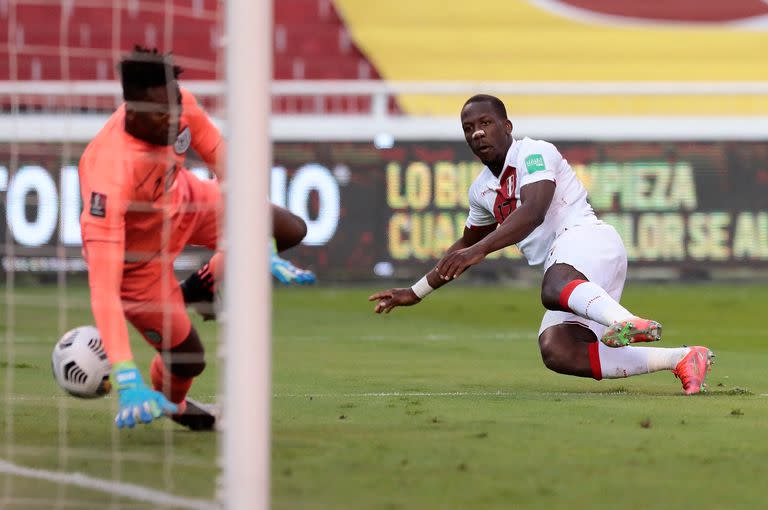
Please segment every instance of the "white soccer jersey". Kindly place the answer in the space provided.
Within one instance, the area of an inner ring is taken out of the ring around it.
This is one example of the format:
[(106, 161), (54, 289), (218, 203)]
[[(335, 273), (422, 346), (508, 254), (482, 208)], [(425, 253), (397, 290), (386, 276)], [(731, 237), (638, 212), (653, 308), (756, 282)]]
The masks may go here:
[(470, 211), (466, 224), (469, 228), (502, 223), (520, 204), (520, 191), (523, 186), (543, 180), (550, 180), (556, 183), (555, 193), (543, 223), (517, 245), (530, 265), (538, 266), (543, 264), (554, 239), (565, 228), (570, 226), (596, 223), (597, 219), (592, 208), (587, 201), (587, 192), (568, 163), (551, 143), (527, 138), (514, 140), (507, 154), (502, 172), (498, 178), (485, 166), (471, 186), (469, 192)]

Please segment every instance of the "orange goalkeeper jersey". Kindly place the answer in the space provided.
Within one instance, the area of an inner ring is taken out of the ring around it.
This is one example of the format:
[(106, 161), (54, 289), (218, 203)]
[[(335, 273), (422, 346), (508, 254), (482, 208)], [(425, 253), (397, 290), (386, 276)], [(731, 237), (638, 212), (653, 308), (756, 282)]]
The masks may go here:
[(216, 169), (223, 146), (221, 134), (190, 92), (182, 89), (182, 112), (177, 140), (173, 146), (156, 146), (134, 138), (125, 131), (125, 105), (121, 105), (87, 147), (79, 163), (79, 176), (83, 210), (81, 216), (81, 231), (84, 255), (88, 263), (92, 310), (111, 362), (115, 363), (132, 359), (120, 293), (124, 269), (135, 263), (158, 262), (171, 263), (183, 246), (174, 246), (169, 228), (182, 207), (189, 199), (184, 188), (176, 185), (175, 177), (183, 168), (186, 152), (191, 146), (212, 169)]

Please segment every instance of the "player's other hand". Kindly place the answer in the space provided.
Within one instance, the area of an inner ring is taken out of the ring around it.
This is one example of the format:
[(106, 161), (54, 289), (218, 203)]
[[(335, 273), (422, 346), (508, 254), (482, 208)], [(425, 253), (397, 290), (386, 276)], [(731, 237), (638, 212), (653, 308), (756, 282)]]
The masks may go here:
[(374, 311), (379, 314), (383, 312), (388, 313), (394, 308), (398, 306), (411, 306), (420, 302), (421, 300), (414, 292), (411, 288), (394, 288), (371, 295), (368, 300), (377, 302)]
[(457, 278), (468, 268), (482, 261), (486, 255), (481, 251), (473, 247), (461, 249), (448, 254), (442, 258), (436, 267), (438, 275), (444, 280), (451, 280)]
[(170, 403), (162, 393), (152, 390), (144, 384), (141, 375), (134, 362), (130, 361), (115, 364), (113, 368), (113, 378), (119, 394), (119, 409), (114, 421), (118, 428), (132, 428), (138, 423), (146, 424), (165, 415), (173, 414), (178, 412), (177, 404)]

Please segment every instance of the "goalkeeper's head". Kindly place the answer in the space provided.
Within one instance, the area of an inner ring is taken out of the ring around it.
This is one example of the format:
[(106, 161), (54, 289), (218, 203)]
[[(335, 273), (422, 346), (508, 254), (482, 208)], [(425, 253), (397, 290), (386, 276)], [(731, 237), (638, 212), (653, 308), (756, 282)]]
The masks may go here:
[(170, 54), (159, 53), (157, 49), (152, 49), (136, 46), (132, 52), (122, 58), (119, 64), (119, 70), (126, 107), (125, 128), (129, 134), (143, 141), (156, 145), (172, 145), (177, 137), (181, 112), (181, 94), (177, 80), (182, 71), (180, 67), (175, 65)]

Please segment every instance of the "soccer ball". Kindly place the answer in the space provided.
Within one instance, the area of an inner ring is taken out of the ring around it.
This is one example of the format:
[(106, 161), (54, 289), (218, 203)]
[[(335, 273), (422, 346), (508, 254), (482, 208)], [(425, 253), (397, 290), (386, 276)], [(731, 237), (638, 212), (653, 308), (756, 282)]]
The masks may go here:
[(80, 326), (65, 333), (55, 345), (52, 355), (52, 369), (54, 378), (60, 387), (75, 397), (84, 398), (96, 398), (107, 394), (111, 389), (109, 378), (110, 366), (98, 329), (92, 326)]

